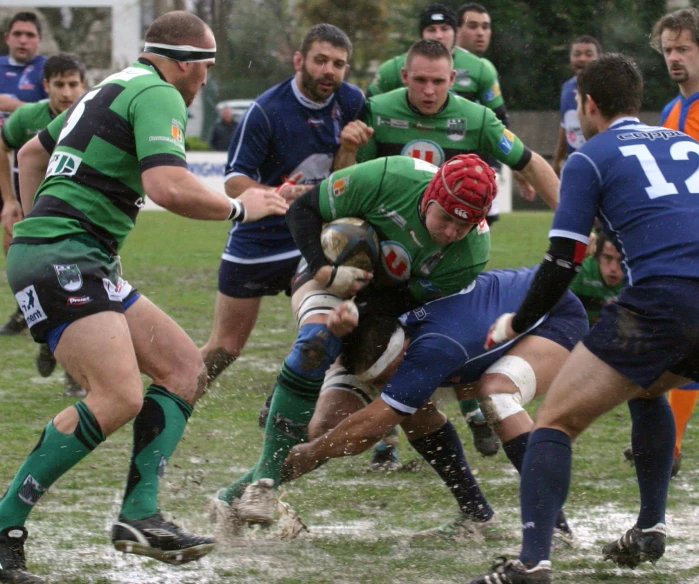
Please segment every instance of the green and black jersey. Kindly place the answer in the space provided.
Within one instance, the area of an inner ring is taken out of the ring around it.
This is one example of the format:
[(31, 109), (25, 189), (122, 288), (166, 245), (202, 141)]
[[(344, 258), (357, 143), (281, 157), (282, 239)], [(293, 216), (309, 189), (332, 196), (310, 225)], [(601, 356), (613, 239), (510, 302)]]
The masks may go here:
[(375, 160), (336, 171), (320, 184), (319, 195), (320, 212), (326, 222), (343, 217), (362, 217), (376, 229), (382, 242), (380, 268), (391, 282), (407, 282), (412, 296), (421, 303), (434, 298), (453, 293), (470, 284), (483, 269), (489, 258), (490, 239), (487, 223), (484, 221), (461, 240), (444, 246), (433, 241), (420, 217), (419, 206), (424, 191), (438, 168), (422, 160), (398, 156)]
[[(55, 117), (50, 108), (48, 100), (43, 100), (39, 102), (24, 104), (15, 110), (2, 126), (1, 137), (8, 149), (17, 151), (40, 131), (45, 128)], [(15, 153), (13, 170), (15, 191), (19, 195), (17, 163)]]
[[(497, 72), (490, 62), (477, 56), (463, 48), (455, 47), (453, 51), (453, 66), (456, 73), (454, 82), (450, 89), (454, 93), (471, 101), (479, 103), (493, 110), (501, 107), (504, 103), (498, 79)], [(372, 97), (387, 92), (403, 87), (401, 70), (404, 66), (407, 52), (385, 62), (380, 66), (366, 93)]]
[(159, 166), (186, 166), (184, 139), (187, 116), (184, 100), (176, 88), (165, 80), (151, 63), (144, 58), (137, 63), (109, 77), (82, 97), (70, 108), (55, 119), (38, 135), (42, 145), (52, 153), (45, 178), (38, 189), (32, 209), (25, 219), (14, 226), (14, 242), (29, 243), (45, 243), (88, 232), (115, 254), (123, 244), (126, 236), (133, 227), (138, 211), (144, 204), (145, 195), (141, 180), (141, 172)]
[(611, 287), (605, 283), (599, 269), (598, 259), (590, 256), (583, 260), (580, 271), (570, 285), (570, 289), (581, 301), (587, 313), (590, 325), (595, 324), (599, 318), (601, 308), (612, 301), (616, 300), (623, 287), (623, 282)]
[(526, 166), (531, 156), (518, 137), (506, 128), (491, 109), (454, 95), (449, 95), (446, 103), (440, 112), (430, 116), (423, 115), (410, 105), (407, 98), (407, 88), (402, 88), (370, 98), (367, 103), (366, 123), (375, 130), (367, 144), (356, 153), (358, 162), (385, 156), (402, 155), (419, 158), (438, 166), (455, 155), (472, 152), (493, 157), (516, 170)]

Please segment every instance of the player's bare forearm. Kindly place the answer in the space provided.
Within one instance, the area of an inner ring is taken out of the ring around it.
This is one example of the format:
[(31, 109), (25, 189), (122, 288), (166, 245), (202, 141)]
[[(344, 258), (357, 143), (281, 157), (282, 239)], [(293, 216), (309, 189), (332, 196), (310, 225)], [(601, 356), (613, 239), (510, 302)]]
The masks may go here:
[(333, 161), (332, 168), (333, 171), (345, 168), (356, 164), (356, 158), (357, 150), (351, 150), (341, 147), (340, 147), (335, 154)]
[(19, 106), (23, 105), (24, 102), (15, 98), (10, 97), (8, 94), (0, 94), (0, 111), (9, 112), (14, 112)]
[(35, 136), (24, 145), (20, 150), (18, 154), (19, 178), (21, 203), (23, 211), (25, 215), (31, 210), (33, 203), (34, 197), (41, 183), (45, 176), (51, 154), (45, 150), (38, 138)]
[(551, 209), (555, 209), (558, 204), (558, 193), (560, 181), (550, 165), (536, 152), (532, 152), (532, 156), (530, 162), (520, 171), (524, 177), (536, 190), (539, 195)]
[(15, 198), (12, 182), (12, 171), (10, 159), (10, 152), (2, 140), (0, 140), (0, 191), (2, 195), (2, 199), (5, 204), (11, 203)]
[(259, 188), (272, 190), (272, 187), (264, 185), (244, 175), (240, 175), (229, 178), (225, 183), (224, 187), (227, 195), (232, 198), (236, 198), (242, 194), (246, 190), (250, 188)]

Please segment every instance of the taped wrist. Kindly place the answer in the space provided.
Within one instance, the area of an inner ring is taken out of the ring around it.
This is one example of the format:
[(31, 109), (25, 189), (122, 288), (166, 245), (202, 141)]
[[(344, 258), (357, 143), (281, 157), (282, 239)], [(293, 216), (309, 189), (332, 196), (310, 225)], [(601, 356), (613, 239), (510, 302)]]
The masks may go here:
[(244, 222), (246, 217), (245, 209), (243, 203), (233, 198), (229, 198), (231, 206), (231, 210), (227, 220), (230, 220), (240, 222)]

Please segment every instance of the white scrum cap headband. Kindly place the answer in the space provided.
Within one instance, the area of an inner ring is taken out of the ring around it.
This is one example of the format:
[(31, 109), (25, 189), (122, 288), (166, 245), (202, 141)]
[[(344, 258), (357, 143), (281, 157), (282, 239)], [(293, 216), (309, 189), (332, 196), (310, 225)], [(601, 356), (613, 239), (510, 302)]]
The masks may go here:
[(189, 45), (174, 45), (146, 42), (144, 48), (143, 52), (155, 54), (172, 60), (184, 62), (215, 62), (216, 48), (202, 48)]

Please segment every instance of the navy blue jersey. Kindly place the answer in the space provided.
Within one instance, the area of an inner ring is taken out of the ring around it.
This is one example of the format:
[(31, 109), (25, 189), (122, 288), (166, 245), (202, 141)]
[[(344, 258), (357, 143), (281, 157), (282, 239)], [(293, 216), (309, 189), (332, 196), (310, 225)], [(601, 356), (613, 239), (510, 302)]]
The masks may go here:
[[(361, 90), (355, 86), (343, 82), (336, 92), (322, 104), (314, 102), (302, 95), (292, 77), (263, 93), (252, 105), (237, 128), (230, 145), (225, 179), (242, 175), (268, 186), (278, 186), (295, 173), (303, 172), (302, 184), (314, 185), (329, 176), (334, 155), (339, 146), (340, 131), (348, 122), (363, 117), (365, 100)], [(292, 250), (299, 255), (283, 216), (270, 216), (255, 223), (234, 223), (226, 253), (242, 261), (258, 259), (269, 261), (281, 255), (283, 260)]]
[(668, 277), (699, 278), (699, 188), (699, 142), (676, 130), (645, 125), (635, 118), (623, 118), (614, 122), (609, 129), (595, 136), (569, 158), (562, 174), (559, 205), (556, 211), (549, 236), (569, 238), (587, 244), (595, 216), (599, 217), (605, 230), (610, 234), (622, 254), (629, 285), (654, 277)]
[[(485, 370), (512, 347), (522, 335), (488, 350), (482, 348), (490, 326), (503, 313), (515, 311), (523, 301), (538, 267), (513, 270), (497, 270), (481, 273), (469, 287), (455, 294), (428, 303), (402, 316), (400, 321), (411, 339), (401, 364), (382, 391), (381, 398), (396, 410), (407, 415), (411, 414), (426, 401), (439, 386), (474, 382), (478, 380)], [(536, 328), (558, 317), (572, 321), (569, 327), (559, 327), (569, 338), (560, 342), (569, 350), (588, 330), (587, 318), (581, 302), (568, 290), (554, 309), (523, 334), (534, 332)]]
[[(36, 102), (48, 97), (42, 84), (43, 74), (43, 68), (46, 57), (39, 54), (26, 64), (19, 64), (6, 55), (0, 57), (0, 93), (25, 102)], [(9, 117), (10, 112), (0, 112), (0, 126), (5, 118)]]
[(561, 126), (564, 130), (566, 135), (566, 147), (568, 156), (581, 147), (586, 142), (581, 130), (577, 112), (577, 104), (576, 100), (577, 88), (577, 76), (572, 77), (562, 84), (560, 100)]

